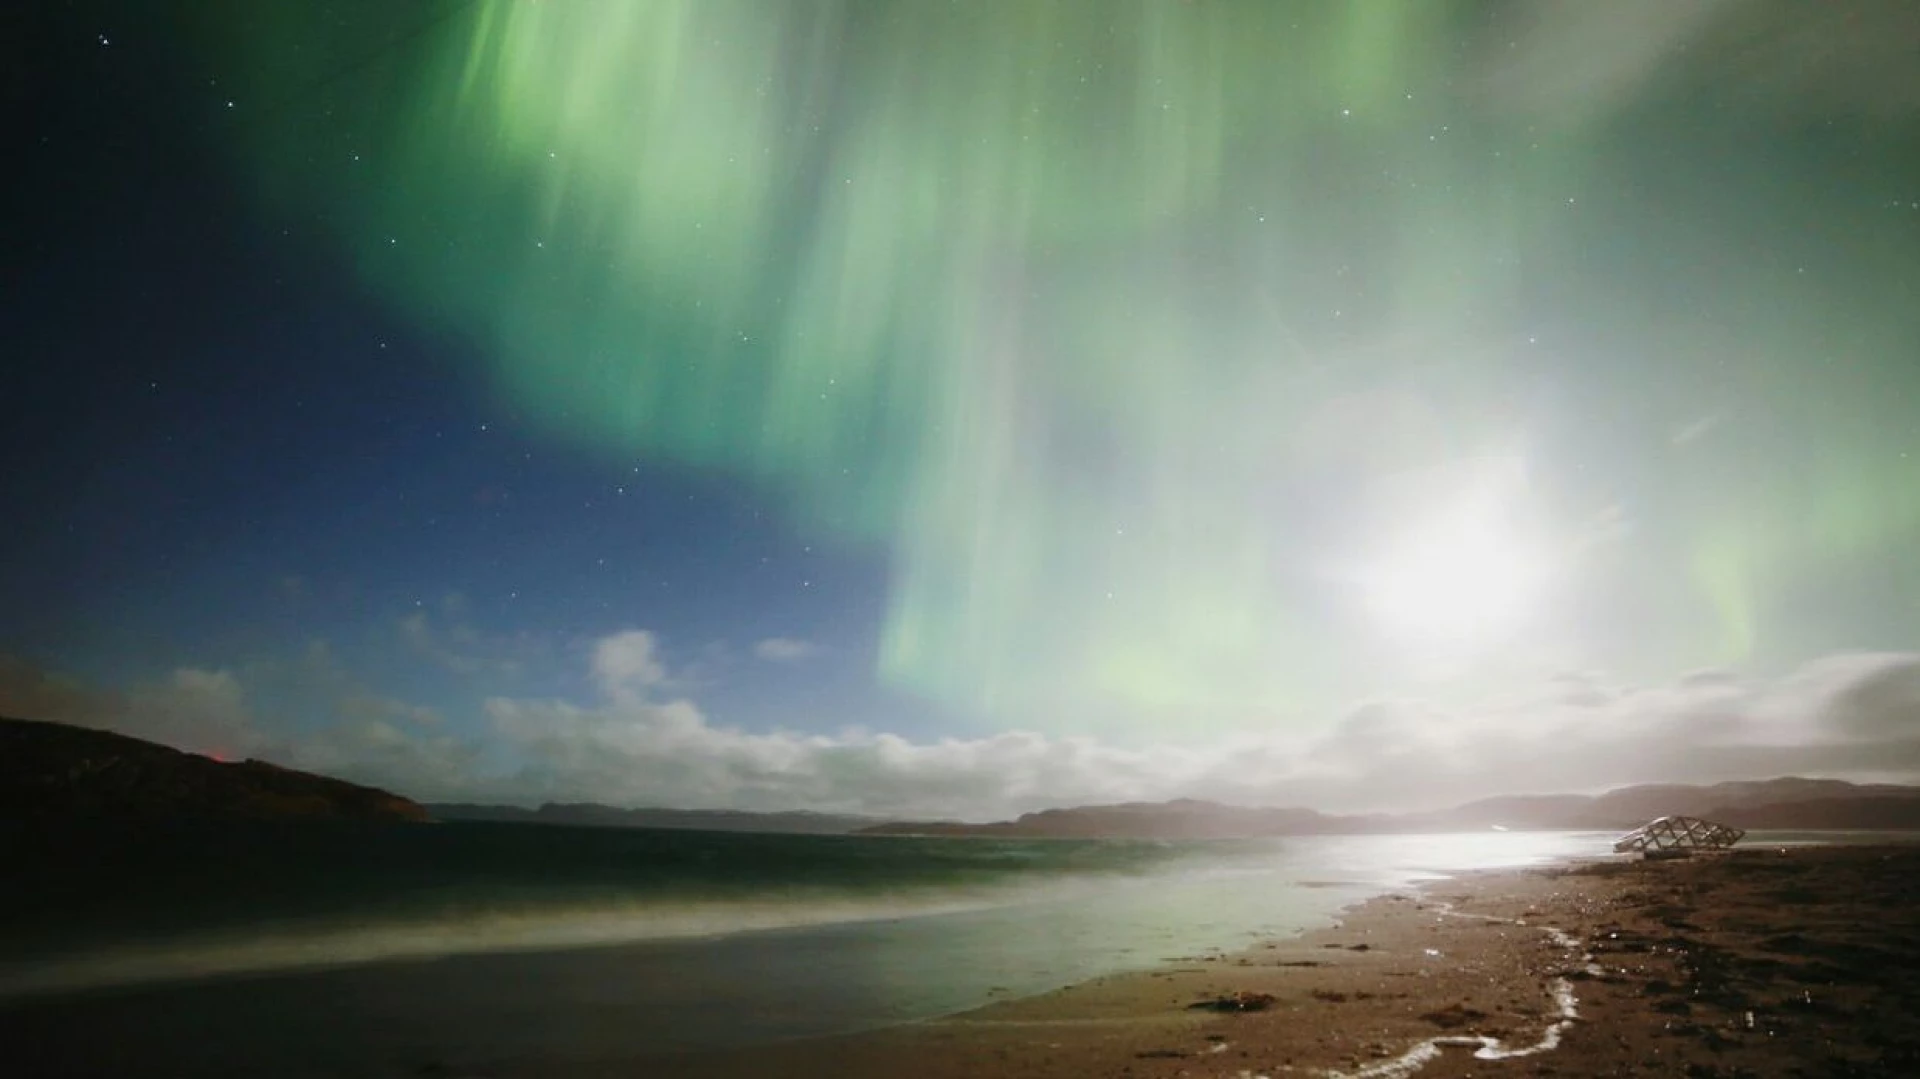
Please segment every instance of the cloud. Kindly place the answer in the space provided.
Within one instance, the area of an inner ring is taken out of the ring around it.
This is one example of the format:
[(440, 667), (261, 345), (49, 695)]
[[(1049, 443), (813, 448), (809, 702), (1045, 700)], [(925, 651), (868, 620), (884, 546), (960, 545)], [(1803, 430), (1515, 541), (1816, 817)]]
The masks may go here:
[(227, 757), (243, 756), (259, 747), (265, 739), (252, 720), (240, 681), (229, 671), (183, 667), (158, 679), (137, 684), (124, 691), (96, 689), (77, 679), (48, 670), (21, 657), (0, 654), (0, 716), (57, 721), (125, 733), (190, 751)]
[(771, 637), (759, 641), (753, 646), (754, 654), (760, 659), (772, 662), (787, 663), (795, 662), (813, 657), (822, 650), (819, 646), (801, 639), (786, 637)]
[(477, 657), (457, 651), (443, 642), (435, 631), (425, 611), (416, 611), (400, 619), (399, 626), (403, 639), (419, 653), (459, 674), (477, 674), (482, 668), (482, 661)]
[[(1438, 806), (1499, 793), (1581, 791), (1648, 782), (1711, 782), (1792, 774), (1899, 780), (1920, 778), (1920, 654), (1862, 654), (1825, 657), (1773, 682), (1750, 683), (1724, 671), (1693, 672), (1665, 686), (1605, 688), (1593, 676), (1555, 680), (1556, 693), (1486, 711), (1430, 714), (1411, 727), (1419, 753), (1387, 752), (1346, 758), (1358, 762), (1344, 778), (1375, 795), (1394, 790), (1407, 802)], [(1369, 737), (1378, 719), (1358, 712), (1343, 722), (1322, 748)], [(1294, 787), (1324, 805), (1361, 802), (1323, 779), (1303, 782)], [(1571, 701), (1566, 691), (1570, 684), (1579, 686)]]
[[(476, 767), (483, 749), (477, 742), (448, 734), (426, 733), (391, 719), (380, 718), (363, 702), (361, 715), (345, 718), (305, 737), (285, 741), (267, 753), (279, 763), (400, 792), (423, 801), (456, 800), (475, 789)], [(406, 719), (412, 707), (393, 702), (395, 719)]]
[(179, 667), (158, 683), (137, 686), (126, 695), (126, 710), (115, 726), (127, 733), (180, 748), (228, 759), (247, 756), (260, 749), (267, 738), (253, 720), (242, 685), (232, 672)]
[[(404, 791), (417, 797), (444, 797), (472, 788), (479, 745), (435, 732), (445, 720), (437, 710), (373, 693), (339, 667), (324, 644), (316, 641), (293, 660), (245, 672), (182, 667), (123, 691), (98, 689), (17, 656), (0, 654), (0, 716), (50, 720), (111, 731), (227, 760), (254, 757)], [(256, 715), (245, 682), (247, 674), (266, 683), (275, 675), (295, 674), (319, 699), (331, 721), (315, 728), (298, 730), (265, 723)]]
[(653, 634), (645, 630), (629, 629), (597, 640), (592, 649), (591, 671), (602, 691), (610, 697), (620, 697), (633, 694), (664, 682), (667, 676), (665, 665), (657, 655), (657, 642)]
[(497, 790), (523, 800), (568, 797), (627, 804), (764, 809), (809, 808), (888, 815), (989, 818), (1065, 804), (1192, 797), (1348, 811), (1440, 806), (1501, 793), (1576, 791), (1654, 781), (1711, 781), (1789, 774), (1920, 775), (1920, 692), (1920, 655), (1830, 656), (1774, 683), (1749, 684), (1727, 671), (1694, 672), (1663, 686), (1622, 686), (1589, 671), (1543, 681), (1537, 692), (1493, 707), (1455, 711), (1417, 700), (1380, 700), (1359, 705), (1318, 739), (1263, 734), (1202, 744), (1125, 745), (1015, 731), (979, 738), (919, 742), (858, 729), (828, 734), (750, 731), (712, 723), (692, 700), (648, 697), (665, 683), (650, 635), (643, 642), (619, 636), (596, 647), (596, 672), (605, 654), (626, 655), (650, 672), (647, 686), (616, 678), (599, 704), (491, 698), (484, 706), (494, 733), (525, 763), (516, 773), (497, 777)]
[(447, 617), (437, 622), (424, 610), (416, 610), (400, 618), (396, 625), (403, 641), (418, 654), (455, 673), (465, 675), (493, 674), (511, 677), (521, 674), (529, 664), (547, 659), (554, 652), (549, 642), (534, 634), (495, 634), (483, 632), (459, 617), (468, 605), (461, 593), (447, 594), (441, 605)]
[(1874, 777), (1920, 774), (1920, 655), (1831, 656), (1773, 683), (1748, 684), (1728, 672), (1695, 672), (1663, 686), (1618, 686), (1593, 673), (1558, 676), (1535, 693), (1488, 709), (1450, 710), (1416, 700), (1373, 701), (1357, 707), (1322, 737), (1249, 736), (1207, 744), (1123, 745), (1022, 732), (917, 743), (889, 734), (850, 730), (829, 735), (748, 731), (711, 723), (693, 702), (622, 692), (599, 704), (493, 698), (485, 706), (494, 730), (526, 763), (499, 788), (527, 798), (572, 797), (628, 804), (775, 809), (802, 807), (893, 815), (998, 817), (1055, 805), (1191, 797), (1347, 811), (1436, 807), (1496, 794), (1593, 790), (1644, 782), (1705, 782), (1796, 773)]
[(1821, 740), (1867, 741), (1920, 735), (1920, 657), (1903, 653), (1860, 653), (1826, 657), (1808, 664), (1780, 683), (1758, 709), (1756, 718), (1789, 736), (1814, 734)]
[(325, 700), (328, 722), (294, 729), (264, 722), (251, 712), (247, 668), (240, 672), (184, 667), (121, 692), (96, 689), (15, 658), (0, 656), (0, 714), (64, 719), (208, 752), (254, 755), (392, 789), (425, 800), (589, 800), (621, 805), (855, 812), (904, 817), (996, 819), (1051, 806), (1192, 797), (1256, 805), (1305, 805), (1332, 811), (1402, 810), (1443, 806), (1498, 794), (1588, 791), (1644, 782), (1706, 782), (1796, 774), (1879, 780), (1920, 778), (1920, 653), (1864, 653), (1822, 657), (1776, 680), (1755, 682), (1726, 671), (1693, 672), (1659, 686), (1620, 685), (1593, 671), (1558, 675), (1509, 700), (1478, 708), (1448, 708), (1416, 699), (1375, 700), (1358, 705), (1316, 737), (1264, 731), (1201, 743), (1177, 739), (1133, 745), (1020, 731), (921, 741), (855, 727), (830, 733), (747, 729), (713, 721), (670, 674), (653, 633), (629, 629), (594, 641), (586, 663), (600, 694), (592, 701), (493, 696), (468, 715), (451, 715), (374, 691), (342, 671), (327, 651), (310, 649), (295, 665), (322, 668), (309, 682)]
[[(829, 736), (784, 732), (750, 732), (711, 724), (688, 700), (648, 702), (630, 698), (587, 708), (564, 701), (490, 700), (484, 706), (497, 734), (527, 762), (520, 771), (501, 780), (497, 789), (525, 800), (572, 798), (631, 805), (777, 810), (798, 808), (883, 814), (982, 817), (1051, 805), (1114, 800), (1133, 796), (1183, 765), (1174, 757), (1014, 731), (984, 738), (915, 743), (891, 734), (851, 731)], [(1202, 765), (1195, 757), (1183, 766), (1197, 776)]]

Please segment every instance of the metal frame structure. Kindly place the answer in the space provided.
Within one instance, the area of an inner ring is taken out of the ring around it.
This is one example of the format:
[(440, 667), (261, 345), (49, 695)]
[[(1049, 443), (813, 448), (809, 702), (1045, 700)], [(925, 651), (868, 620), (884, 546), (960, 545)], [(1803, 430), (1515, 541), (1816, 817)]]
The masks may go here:
[(1682, 816), (1663, 816), (1619, 838), (1614, 844), (1614, 851), (1622, 853), (1641, 852), (1688, 851), (1698, 849), (1717, 850), (1730, 848), (1745, 836), (1745, 830), (1697, 818)]

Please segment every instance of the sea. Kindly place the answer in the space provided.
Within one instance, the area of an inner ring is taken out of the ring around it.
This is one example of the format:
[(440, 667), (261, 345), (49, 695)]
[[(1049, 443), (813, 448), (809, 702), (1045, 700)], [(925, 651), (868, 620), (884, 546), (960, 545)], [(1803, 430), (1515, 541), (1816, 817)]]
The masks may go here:
[(1262, 939), (1327, 925), (1349, 904), (1460, 872), (1609, 854), (1611, 834), (1549, 831), (1200, 841), (1060, 840), (753, 834), (490, 823), (409, 826), (240, 826), (52, 833), (12, 827), (0, 847), (12, 875), (0, 897), (0, 1036), (29, 1039), (54, 1058), (111, 1069), (163, 1060), (170, 1074), (244, 1074), (248, 1051), (313, 1065), (313, 1074), (416, 1074), (425, 1066), (477, 1070), (560, 1052), (583, 1061), (705, 1049), (847, 1032), (944, 1015), (1113, 973), (1243, 949)]

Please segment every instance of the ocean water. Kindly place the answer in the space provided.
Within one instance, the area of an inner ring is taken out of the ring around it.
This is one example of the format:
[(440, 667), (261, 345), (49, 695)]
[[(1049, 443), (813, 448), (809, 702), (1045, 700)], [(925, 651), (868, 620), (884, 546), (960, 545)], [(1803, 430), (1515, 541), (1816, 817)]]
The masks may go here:
[(842, 836), (778, 836), (492, 824), (453, 824), (418, 828), (233, 828), (136, 834), (8, 835), (6, 861), (20, 871), (0, 899), (0, 1026), (56, 1055), (122, 1053), (190, 1075), (235, 1068), (246, 1043), (286, 1065), (289, 1055), (368, 1074), (417, 1060), (482, 1069), (557, 1051), (592, 1060), (840, 1032), (930, 1017), (1178, 958), (1248, 947), (1258, 938), (1324, 925), (1349, 903), (1451, 872), (1608, 853), (1611, 836), (1592, 833), (1477, 833), (1472, 835), (1321, 837), (1206, 842), (938, 839)]
[(1574, 833), (1491, 833), (1449, 836), (1318, 837), (1230, 841), (1028, 840), (770, 835), (474, 823), (415, 828), (251, 826), (8, 837), (5, 848), (15, 880), (0, 898), (0, 994), (476, 953), (726, 937), (742, 933), (938, 917), (940, 928), (965, 934), (970, 926), (1043, 925), (1074, 974), (1151, 963), (1155, 953), (1229, 946), (1232, 934), (1288, 932), (1358, 899), (1433, 874), (1606, 851), (1605, 836)]

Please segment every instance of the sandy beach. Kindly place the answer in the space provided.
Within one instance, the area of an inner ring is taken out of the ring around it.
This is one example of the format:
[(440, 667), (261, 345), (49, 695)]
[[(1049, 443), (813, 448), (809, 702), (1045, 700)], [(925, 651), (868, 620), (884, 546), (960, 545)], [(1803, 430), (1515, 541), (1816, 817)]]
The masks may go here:
[(855, 1036), (696, 1056), (654, 1058), (608, 1074), (699, 1076), (1128, 1077), (1330, 1075), (1375, 1077), (1496, 1075), (1895, 1076), (1920, 1074), (1920, 846), (1745, 849), (1678, 862), (1616, 861), (1460, 877), (1365, 903), (1333, 927), (1231, 955), (1172, 958), (1161, 970), (1116, 976), (931, 1022)]

